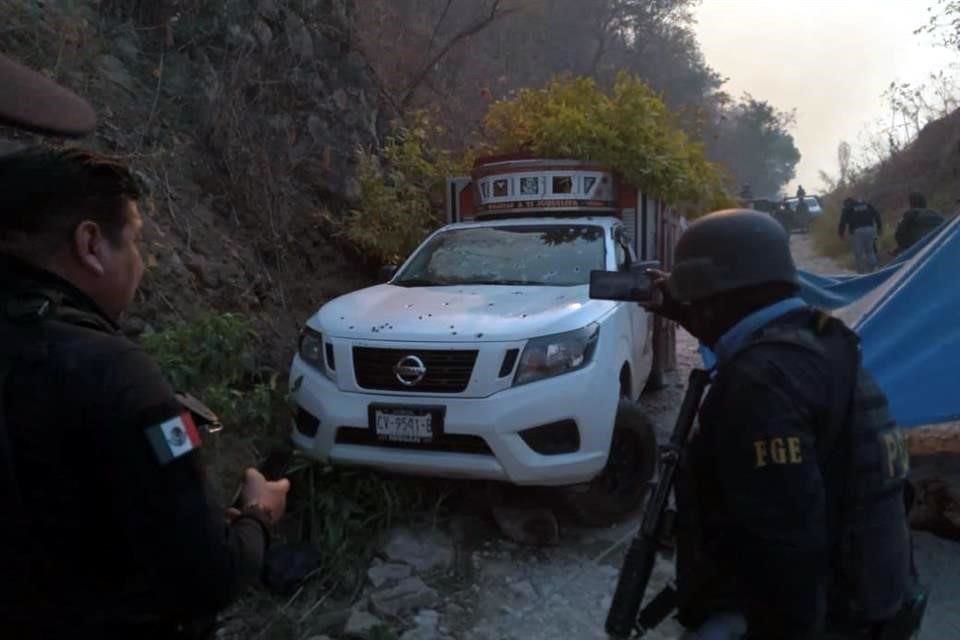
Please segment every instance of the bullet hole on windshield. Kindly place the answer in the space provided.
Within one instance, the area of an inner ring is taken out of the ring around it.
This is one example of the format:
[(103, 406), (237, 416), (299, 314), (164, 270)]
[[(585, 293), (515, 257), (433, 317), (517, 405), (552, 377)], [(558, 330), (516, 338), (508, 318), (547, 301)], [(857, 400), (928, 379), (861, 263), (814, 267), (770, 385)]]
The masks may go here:
[(430, 313), (427, 314), (428, 317), (432, 317), (432, 314)]
[(451, 335), (457, 335), (457, 333), (459, 332), (455, 331), (450, 332), (453, 334)]
[(495, 306), (495, 303), (491, 302), (487, 304), (489, 305), (487, 306), (491, 307)]
[(479, 333), (475, 335), (477, 338), (481, 338), (485, 335), (483, 333)]
[(414, 307), (414, 305), (415, 304), (411, 303), (407, 305), (408, 310), (409, 309)]
[(444, 301), (443, 306), (449, 306), (449, 302), (445, 302)]
[(355, 326), (354, 325), (350, 325), (352, 326), (349, 326), (349, 330), (354, 330)]
[(526, 318), (527, 317), (527, 313), (526, 315), (525, 313), (521, 315), (522, 318)]

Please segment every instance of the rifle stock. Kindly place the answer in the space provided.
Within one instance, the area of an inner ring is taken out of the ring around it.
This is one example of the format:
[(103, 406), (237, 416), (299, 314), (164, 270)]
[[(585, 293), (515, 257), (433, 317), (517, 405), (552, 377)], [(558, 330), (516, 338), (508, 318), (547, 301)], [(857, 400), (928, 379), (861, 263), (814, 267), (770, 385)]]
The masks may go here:
[(702, 396), (710, 379), (710, 373), (696, 368), (690, 373), (686, 392), (669, 443), (661, 448), (659, 475), (654, 492), (645, 508), (641, 525), (626, 554), (606, 621), (605, 628), (608, 635), (618, 639), (628, 638), (638, 627), (638, 616), (641, 604), (655, 564), (658, 545), (658, 538), (682, 451), (686, 444), (696, 416)]

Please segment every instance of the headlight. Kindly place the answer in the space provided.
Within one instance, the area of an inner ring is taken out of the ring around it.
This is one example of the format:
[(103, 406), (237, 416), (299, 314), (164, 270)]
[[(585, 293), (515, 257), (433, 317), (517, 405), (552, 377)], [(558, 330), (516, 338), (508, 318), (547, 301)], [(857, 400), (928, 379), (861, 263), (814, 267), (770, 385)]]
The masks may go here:
[(590, 362), (594, 353), (599, 333), (599, 324), (593, 323), (585, 327), (574, 331), (529, 340), (523, 351), (514, 381), (515, 386), (559, 375), (582, 368)]
[(301, 332), (299, 342), (298, 352), (302, 360), (311, 366), (317, 369), (329, 377), (331, 376), (325, 364), (324, 344), (322, 334), (306, 327)]

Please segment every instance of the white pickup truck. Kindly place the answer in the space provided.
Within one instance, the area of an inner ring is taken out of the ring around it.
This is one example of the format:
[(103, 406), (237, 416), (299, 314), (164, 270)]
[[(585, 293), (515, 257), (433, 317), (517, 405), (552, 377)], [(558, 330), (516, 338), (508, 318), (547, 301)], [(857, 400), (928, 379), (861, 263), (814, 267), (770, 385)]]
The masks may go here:
[(591, 300), (588, 295), (591, 270), (626, 270), (636, 260), (635, 245), (619, 217), (601, 213), (587, 216), (537, 214), (448, 224), (428, 237), (386, 282), (333, 299), (306, 322), (289, 376), (298, 411), (291, 434), (294, 444), (308, 454), (334, 464), (360, 465), (399, 473), (501, 481), (519, 485), (556, 486), (582, 519), (595, 524), (615, 520), (638, 506), (655, 465), (656, 446), (653, 430), (634, 404), (649, 379), (653, 364), (653, 318), (636, 303)]

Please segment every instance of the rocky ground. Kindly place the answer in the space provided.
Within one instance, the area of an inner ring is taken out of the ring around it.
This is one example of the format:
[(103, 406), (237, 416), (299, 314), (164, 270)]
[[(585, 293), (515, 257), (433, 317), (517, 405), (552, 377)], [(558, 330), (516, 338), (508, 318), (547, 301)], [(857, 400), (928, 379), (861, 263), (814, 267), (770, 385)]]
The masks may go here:
[[(353, 609), (342, 631), (344, 637), (398, 637), (404, 640), (538, 640), (606, 638), (603, 627), (627, 541), (639, 523), (639, 514), (612, 528), (584, 529), (561, 519), (558, 544), (535, 547), (519, 545), (504, 538), (490, 517), (465, 513), (432, 530), (396, 529), (368, 573), (369, 583), (364, 595)], [(960, 545), (925, 532), (918, 532), (916, 552), (920, 571), (932, 587), (931, 602), (921, 638), (933, 640), (960, 636), (960, 582), (953, 568), (960, 565)], [(686, 373), (697, 364), (696, 343), (687, 333), (678, 333), (678, 368), (666, 389), (646, 396), (642, 401), (658, 425), (661, 437), (668, 435), (682, 394)], [(803, 268), (824, 274), (839, 273), (842, 269), (813, 252), (808, 236), (794, 236), (793, 247), (797, 263)], [(672, 576), (673, 564), (661, 558), (656, 568), (647, 597), (656, 592)], [(682, 629), (670, 619), (646, 637), (655, 639), (678, 638)], [(393, 629), (384, 636), (377, 629)]]

